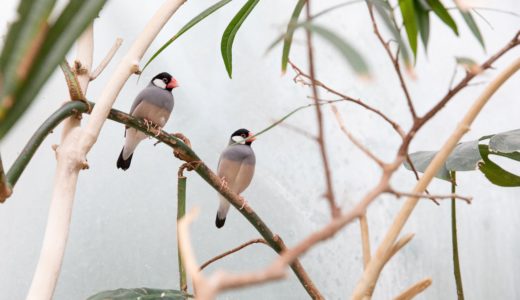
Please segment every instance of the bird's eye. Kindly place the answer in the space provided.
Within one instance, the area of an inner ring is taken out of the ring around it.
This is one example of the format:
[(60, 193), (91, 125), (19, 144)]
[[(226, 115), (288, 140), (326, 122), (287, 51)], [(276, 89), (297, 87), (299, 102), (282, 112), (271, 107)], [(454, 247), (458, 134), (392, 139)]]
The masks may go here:
[(245, 134), (241, 134), (242, 139), (243, 138), (246, 138), (246, 135)]
[(167, 78), (163, 78), (163, 81), (164, 83), (168, 83), (168, 79)]

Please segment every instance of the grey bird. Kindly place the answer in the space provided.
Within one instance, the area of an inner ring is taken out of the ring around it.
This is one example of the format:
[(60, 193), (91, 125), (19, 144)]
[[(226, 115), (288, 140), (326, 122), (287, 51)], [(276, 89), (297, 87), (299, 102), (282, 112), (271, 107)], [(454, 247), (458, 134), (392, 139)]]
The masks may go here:
[[(172, 93), (173, 88), (178, 86), (177, 81), (168, 73), (164, 72), (155, 76), (150, 82), (147, 87), (142, 90), (137, 96), (132, 105), (130, 112), (132, 116), (144, 119), (147, 124), (161, 128), (164, 126), (169, 118), (174, 106), (174, 99)], [(133, 154), (137, 146), (142, 140), (146, 138), (146, 134), (133, 128), (127, 128), (125, 131), (125, 143), (117, 161), (117, 167), (126, 171), (130, 166)]]
[[(255, 139), (252, 133), (246, 129), (240, 129), (232, 133), (228, 146), (221, 154), (218, 166), (218, 175), (236, 195), (241, 193), (249, 186), (254, 174), (256, 160), (255, 155), (251, 147), (252, 143)], [(220, 203), (215, 222), (218, 229), (224, 225), (230, 205), (226, 198), (220, 195)]]

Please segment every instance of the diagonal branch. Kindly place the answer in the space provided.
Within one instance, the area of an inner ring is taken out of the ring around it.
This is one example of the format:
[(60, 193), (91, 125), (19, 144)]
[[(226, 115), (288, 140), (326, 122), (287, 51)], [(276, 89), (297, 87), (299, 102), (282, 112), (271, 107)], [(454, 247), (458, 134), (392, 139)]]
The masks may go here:
[(2, 160), (0, 155), (0, 203), (3, 203), (7, 197), (8, 198), (12, 193), (12, 189), (6, 176), (4, 172), (4, 170)]
[[(309, 70), (312, 92), (315, 103), (318, 130), (318, 134), (317, 138), (321, 154), (325, 177), (326, 187), (326, 191), (325, 196), (329, 203), (331, 214), (333, 218), (334, 218), (340, 215), (340, 209), (337, 205), (335, 199), (332, 176), (327, 152), (325, 143), (323, 119), (321, 108), (318, 102), (318, 91), (314, 80), (315, 76), (312, 36), (310, 29), (306, 27), (307, 46), (308, 54)], [(308, 21), (311, 17), (310, 9), (311, 1), (307, 0), (306, 6), (306, 12)]]
[(407, 102), (408, 107), (414, 121), (418, 118), (409, 92), (400, 67), (397, 54), (395, 58), (390, 48), (389, 43), (385, 42), (378, 28), (377, 22), (375, 20), (373, 12), (372, 3), (371, 5), (367, 0), (367, 4), (371, 21), (372, 23), (374, 32), (380, 42), (384, 48), (389, 58), (392, 62), (395, 71), (398, 77), (399, 81)]
[(121, 45), (123, 41), (121, 38), (117, 38), (114, 44), (105, 57), (96, 68), (93, 72), (90, 73), (89, 78), (90, 81), (95, 80), (103, 71), (112, 59), (117, 51)]
[(200, 270), (202, 270), (212, 263), (223, 258), (240, 250), (250, 245), (257, 243), (267, 244), (267, 242), (263, 239), (253, 239), (234, 248), (221, 254), (214, 257), (204, 263), (200, 266)]

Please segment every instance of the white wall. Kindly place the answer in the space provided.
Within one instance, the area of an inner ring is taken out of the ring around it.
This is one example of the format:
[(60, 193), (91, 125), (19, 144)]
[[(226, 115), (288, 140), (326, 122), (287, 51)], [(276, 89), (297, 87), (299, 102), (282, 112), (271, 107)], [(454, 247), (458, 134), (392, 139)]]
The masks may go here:
[[(123, 142), (123, 127), (108, 121), (88, 158), (91, 169), (81, 173), (74, 210), (69, 241), (55, 299), (83, 299), (98, 291), (123, 287), (178, 288), (175, 224), (176, 204), (176, 172), (180, 163), (164, 145), (153, 146), (153, 140), (144, 141), (135, 153), (131, 168), (126, 173), (116, 169), (115, 163)], [(309, 90), (292, 82), (293, 72), (280, 76), (280, 47), (265, 56), (265, 49), (278, 34), (282, 33), (296, 1), (262, 1), (239, 31), (234, 47), (234, 79), (228, 80), (220, 55), (220, 37), (228, 22), (244, 1), (234, 1), (182, 37), (150, 66), (139, 83), (133, 77), (119, 95), (114, 108), (128, 110), (134, 97), (150, 77), (161, 71), (170, 71), (181, 85), (175, 92), (175, 110), (165, 129), (186, 134), (200, 156), (213, 168), (231, 132), (241, 127), (259, 131), (295, 107), (308, 103)], [(478, 172), (459, 174), (459, 194), (474, 195), (473, 205), (459, 204), (459, 244), (465, 293), (468, 299), (519, 299), (520, 241), (520, 191), (516, 188), (499, 188), (492, 185)], [(244, 194), (253, 208), (290, 246), (329, 221), (328, 207), (322, 197), (324, 183), (318, 149), (313, 142), (280, 126), (260, 138), (252, 145), (257, 155), (257, 171), (251, 186)], [(0, 207), (0, 299), (22, 299), (26, 295), (39, 254), (49, 203), (55, 161), (51, 145), (59, 142), (60, 130), (56, 130), (44, 143), (16, 186), (13, 197)], [(316, 39), (318, 78), (353, 97), (359, 97), (386, 112), (406, 127), (410, 120), (403, 96), (390, 64), (372, 32), (365, 6), (361, 3), (344, 8), (319, 19), (319, 23), (331, 28), (356, 46), (368, 60), (374, 73), (373, 82), (360, 82), (332, 48)], [(451, 258), (450, 207), (448, 201), (437, 206), (426, 200), (419, 204), (404, 231), (417, 233), (412, 242), (387, 265), (376, 288), (375, 299), (388, 299), (419, 279), (431, 276), (434, 284), (422, 295), (422, 299), (454, 299), (455, 295)], [(457, 15), (462, 38), (458, 39), (441, 23), (434, 21), (428, 56), (420, 49), (416, 81), (407, 79), (418, 110), (423, 114), (446, 92), (456, 56), (469, 56), (480, 62), (504, 45), (520, 27), (520, 18), (494, 12), (481, 11), (494, 28), (477, 19), (486, 39), (487, 53), (483, 51)], [(345, 299), (351, 293), (362, 271), (358, 224), (353, 224), (302, 258), (302, 263), (327, 299)], [(215, 229), (214, 218), (218, 203), (216, 193), (195, 174), (188, 174), (188, 207), (202, 206), (201, 215), (192, 228), (194, 246), (200, 262), (259, 235), (236, 211), (232, 210), (223, 229)], [(95, 101), (117, 62), (161, 1), (110, 1), (95, 24), (96, 55), (94, 61), (99, 62), (118, 36), (125, 41), (113, 63), (89, 88), (88, 99)], [(324, 108), (328, 148), (333, 166), (336, 195), (344, 210), (353, 206), (378, 179), (379, 170), (341, 134), (328, 108)], [(0, 146), (6, 168), (10, 165), (37, 126), (68, 97), (62, 75), (57, 70), (41, 93), (38, 100)], [(518, 88), (520, 76), (516, 76), (496, 93), (465, 139), (474, 139), (483, 135), (518, 128)], [(375, 152), (386, 159), (392, 158), (400, 141), (391, 129), (375, 116), (351, 104), (340, 104), (346, 123), (355, 134)], [(480, 85), (463, 91), (417, 135), (410, 150), (437, 149), (484, 86)], [(305, 299), (307, 294), (290, 271), (286, 280), (222, 294), (221, 299)], [(262, 245), (255, 245), (208, 268), (208, 273), (220, 268), (239, 272), (261, 268), (275, 258), (274, 252)], [(379, 242), (403, 201), (385, 195), (373, 203), (368, 213), (372, 246)], [(156, 49), (192, 17), (209, 5), (208, 1), (189, 1), (178, 12), (151, 48)], [(305, 110), (287, 122), (315, 133), (314, 110)], [(291, 58), (300, 66), (307, 66), (302, 33), (296, 36)], [(393, 181), (396, 188), (403, 190), (413, 187), (414, 179), (408, 171), (400, 170)], [(513, 0), (489, 2), (483, 5), (520, 12), (520, 2)], [(3, 1), (0, 25), (13, 18), (16, 1)], [(498, 71), (520, 54), (520, 49), (514, 49), (495, 65)], [(429, 191), (446, 194), (450, 189), (446, 182), (434, 181)], [(314, 10), (318, 11), (341, 1), (314, 1)], [(477, 80), (488, 82), (496, 71), (490, 71)], [(322, 92), (323, 98), (334, 98)]]

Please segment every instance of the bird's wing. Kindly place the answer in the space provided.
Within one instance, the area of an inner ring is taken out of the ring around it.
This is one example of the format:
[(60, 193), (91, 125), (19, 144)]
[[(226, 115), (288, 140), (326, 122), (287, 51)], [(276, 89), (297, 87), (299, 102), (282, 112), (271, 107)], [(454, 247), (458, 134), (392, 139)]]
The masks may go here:
[(230, 188), (232, 188), (233, 187), (235, 183), (235, 179), (241, 167), (241, 162), (239, 161), (235, 161), (227, 159), (222, 157), (219, 162), (218, 167), (218, 175), (220, 178), (224, 178)]
[(136, 107), (132, 115), (136, 117), (143, 118), (151, 121), (161, 127), (165, 125), (170, 116), (171, 112), (163, 108), (156, 106), (146, 99), (143, 99)]
[(239, 170), (235, 178), (234, 184), (232, 186), (232, 190), (238, 194), (242, 193), (249, 185), (252, 180), (254, 174), (255, 166), (254, 164), (250, 164), (243, 162), (241, 165)]

